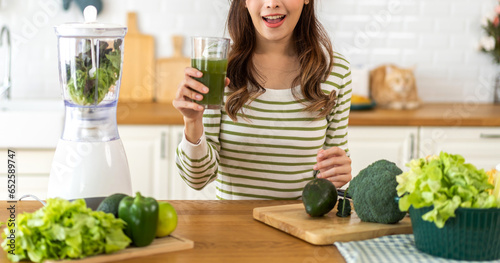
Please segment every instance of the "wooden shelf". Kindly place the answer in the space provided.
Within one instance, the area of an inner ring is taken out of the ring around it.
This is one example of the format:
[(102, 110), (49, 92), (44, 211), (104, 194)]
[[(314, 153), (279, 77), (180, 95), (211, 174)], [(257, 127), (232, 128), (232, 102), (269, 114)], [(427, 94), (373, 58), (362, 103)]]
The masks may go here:
[[(351, 111), (349, 125), (354, 126), (485, 126), (496, 127), (500, 126), (500, 105), (489, 104), (439, 103), (434, 104), (425, 104), (417, 110), (389, 110), (376, 108), (371, 110), (361, 111)], [(153, 103), (118, 103), (117, 118), (118, 124), (127, 125), (183, 125), (183, 117), (171, 104)]]
[(426, 104), (415, 110), (404, 110), (400, 111), (381, 109), (376, 108), (368, 111), (351, 111), (349, 125), (356, 126), (361, 126), (365, 125), (370, 126), (500, 126), (500, 105), (486, 104), (470, 104), (457, 103), (453, 104)]
[(172, 104), (154, 103), (125, 103), (119, 102), (117, 109), (117, 120), (118, 124), (127, 125), (183, 125), (183, 116), (174, 108)]

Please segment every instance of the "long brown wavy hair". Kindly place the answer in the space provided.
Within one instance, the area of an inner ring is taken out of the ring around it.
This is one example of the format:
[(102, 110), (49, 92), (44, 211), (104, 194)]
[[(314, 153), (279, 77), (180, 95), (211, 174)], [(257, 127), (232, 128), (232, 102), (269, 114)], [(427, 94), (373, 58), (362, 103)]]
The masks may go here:
[[(298, 22), (294, 30), (293, 38), (300, 65), (300, 74), (293, 80), (292, 87), (301, 84), (301, 93), (307, 101), (306, 111), (318, 112), (318, 117), (324, 117), (328, 115), (335, 105), (336, 93), (332, 92), (329, 96), (321, 90), (320, 84), (326, 80), (333, 68), (333, 54), (332, 45), (325, 30), (315, 16), (314, 0), (310, 0), (308, 4), (304, 6)], [(249, 99), (255, 98), (257, 95), (266, 91), (257, 81), (258, 73), (252, 61), (252, 56), (256, 46), (256, 32), (249, 13), (246, 8), (244, 0), (232, 0), (227, 21), (227, 29), (233, 42), (228, 58), (227, 76), (231, 81), (229, 88), (231, 92), (226, 101), (225, 109), (229, 117), (235, 121), (238, 112)], [(257, 89), (247, 89), (248, 83)], [(294, 97), (298, 99), (298, 95), (293, 93)]]

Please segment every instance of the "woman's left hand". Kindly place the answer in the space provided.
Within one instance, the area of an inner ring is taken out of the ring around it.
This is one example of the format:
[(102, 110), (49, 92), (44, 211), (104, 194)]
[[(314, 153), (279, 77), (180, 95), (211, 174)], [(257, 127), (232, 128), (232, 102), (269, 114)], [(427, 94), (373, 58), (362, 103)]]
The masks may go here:
[(332, 147), (325, 150), (321, 149), (318, 151), (317, 158), (317, 162), (312, 169), (320, 171), (316, 178), (323, 178), (327, 179), (333, 183), (337, 188), (341, 187), (348, 183), (352, 179), (351, 170), (351, 159), (347, 156), (345, 151), (338, 147)]

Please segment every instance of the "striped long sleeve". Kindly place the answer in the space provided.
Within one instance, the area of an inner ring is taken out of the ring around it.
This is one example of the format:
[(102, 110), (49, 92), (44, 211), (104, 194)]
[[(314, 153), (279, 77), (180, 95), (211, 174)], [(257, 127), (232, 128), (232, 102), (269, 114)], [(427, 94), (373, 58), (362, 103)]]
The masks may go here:
[[(342, 55), (336, 54), (334, 58), (334, 66), (331, 74), (321, 87), (326, 94), (335, 92), (337, 98), (336, 105), (327, 117), (318, 119), (315, 113), (305, 111), (305, 99), (294, 97), (291, 89), (281, 90), (269, 89), (254, 100), (246, 103), (242, 109), (245, 119), (241, 113), (237, 115), (237, 121), (232, 121), (224, 110), (206, 110), (203, 118), (204, 132), (200, 142), (195, 145), (183, 138), (177, 149), (176, 162), (180, 175), (191, 188), (201, 189), (210, 182), (215, 183), (217, 199), (300, 199), (303, 187), (313, 178), (313, 166), (316, 162), (316, 156), (319, 149), (337, 146), (348, 152), (347, 128), (351, 93), (351, 76), (349, 64)], [(300, 95), (300, 85), (293, 88)]]
[(333, 58), (336, 60), (340, 60), (345, 63), (337, 63), (338, 70), (331, 73), (331, 78), (324, 84), (329, 84), (338, 88), (338, 92), (336, 106), (327, 118), (329, 123), (328, 126), (325, 143), (323, 148), (326, 149), (332, 147), (339, 147), (345, 151), (349, 156), (348, 141), (348, 123), (352, 89), (351, 84), (352, 82), (349, 64), (342, 56), (337, 55)]

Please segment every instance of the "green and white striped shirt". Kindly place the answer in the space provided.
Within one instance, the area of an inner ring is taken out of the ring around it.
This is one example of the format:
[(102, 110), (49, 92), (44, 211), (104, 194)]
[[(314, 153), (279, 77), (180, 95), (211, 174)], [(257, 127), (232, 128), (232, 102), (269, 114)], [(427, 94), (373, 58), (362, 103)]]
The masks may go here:
[[(321, 87), (325, 93), (336, 92), (338, 101), (329, 116), (319, 119), (315, 118), (314, 113), (303, 110), (306, 106), (294, 98), (290, 89), (280, 90), (269, 89), (252, 102), (245, 104), (242, 109), (246, 116), (245, 120), (239, 113), (237, 122), (232, 121), (224, 110), (206, 110), (203, 117), (204, 133), (199, 144), (192, 144), (184, 138), (178, 146), (176, 162), (180, 175), (190, 187), (199, 190), (212, 181), (216, 184), (216, 196), (220, 199), (300, 199), (303, 188), (313, 177), (313, 168), (318, 150), (337, 146), (348, 152), (347, 130), (351, 93), (351, 74), (349, 62), (341, 55), (335, 55), (333, 71)], [(299, 95), (301, 87), (295, 87)]]

